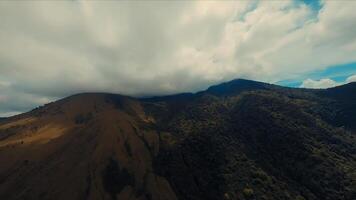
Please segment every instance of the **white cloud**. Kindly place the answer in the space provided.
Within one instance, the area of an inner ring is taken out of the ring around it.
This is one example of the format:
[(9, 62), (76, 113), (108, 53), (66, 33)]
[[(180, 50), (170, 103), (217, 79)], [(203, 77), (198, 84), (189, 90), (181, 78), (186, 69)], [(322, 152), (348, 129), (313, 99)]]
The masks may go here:
[(349, 77), (346, 79), (346, 83), (355, 82), (356, 82), (356, 74), (354, 75), (353, 75)]
[(308, 79), (304, 80), (301, 86), (301, 87), (306, 88), (327, 88), (334, 87), (340, 84), (338, 83), (333, 80), (326, 78), (324, 79), (316, 80)]
[[(107, 1), (102, 2), (86, 1), (54, 1), (7, 2), (1, 1), (0, 8), (0, 81), (12, 83), (6, 88), (0, 86), (0, 94), (8, 96), (8, 104), (0, 104), (0, 113), (11, 109), (26, 110), (39, 103), (39, 99), (51, 100), (75, 93), (88, 91), (113, 92), (131, 95), (166, 94), (187, 91), (196, 91), (218, 82), (240, 77), (272, 82), (290, 78), (306, 72), (323, 69), (327, 66), (356, 61), (356, 11), (356, 1), (324, 1), (322, 10), (317, 14), (309, 7), (302, 4), (297, 5), (294, 1), (216, 1), (135, 2)], [(16, 106), (10, 99), (18, 99), (25, 96), (23, 101)]]
[(318, 80), (307, 79), (303, 81), (303, 82), (300, 86), (300, 87), (305, 88), (329, 88), (338, 86), (344, 84), (352, 82), (356, 82), (356, 75), (351, 75), (353, 76), (349, 76), (344, 82), (337, 82), (331, 79), (327, 78), (322, 79)]
[(4, 117), (13, 116), (21, 113), (22, 112), (18, 112), (14, 111), (15, 112), (4, 112), (0, 113), (0, 117)]

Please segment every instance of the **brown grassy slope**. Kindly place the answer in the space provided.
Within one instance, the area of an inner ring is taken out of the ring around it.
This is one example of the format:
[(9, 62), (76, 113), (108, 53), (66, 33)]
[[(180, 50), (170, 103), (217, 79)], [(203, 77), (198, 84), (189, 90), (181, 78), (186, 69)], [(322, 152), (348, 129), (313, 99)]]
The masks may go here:
[(99, 94), (86, 94), (71, 97), (35, 110), (30, 113), (7, 120), (0, 125), (0, 199), (117, 199), (176, 199), (169, 184), (165, 179), (154, 174), (152, 168), (152, 161), (158, 150), (158, 135), (154, 132), (140, 129), (144, 125), (152, 122), (145, 116), (139, 103), (131, 98), (113, 95)]

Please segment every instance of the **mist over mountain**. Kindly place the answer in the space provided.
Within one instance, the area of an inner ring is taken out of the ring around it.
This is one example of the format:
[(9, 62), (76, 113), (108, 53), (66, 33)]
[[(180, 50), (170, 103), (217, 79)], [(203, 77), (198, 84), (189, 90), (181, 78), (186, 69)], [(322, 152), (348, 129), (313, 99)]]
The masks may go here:
[(19, 199), (37, 200), (44, 199), (70, 199), (171, 200), (177, 199), (196, 200), (287, 199), (304, 200), (356, 200), (356, 82), (328, 89), (295, 89), (242, 79), (237, 79), (232, 81), (209, 87), (206, 91), (148, 98), (135, 98), (118, 94), (96, 93), (84, 93), (71, 96), (13, 117), (0, 119), (0, 199), (12, 200)]

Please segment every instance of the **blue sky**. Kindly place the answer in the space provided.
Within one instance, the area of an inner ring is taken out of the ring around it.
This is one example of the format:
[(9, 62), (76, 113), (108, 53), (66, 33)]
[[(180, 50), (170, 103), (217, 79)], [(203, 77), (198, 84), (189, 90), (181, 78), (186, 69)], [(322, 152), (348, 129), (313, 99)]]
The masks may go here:
[(297, 0), (297, 2), (301, 2), (307, 5), (313, 9), (313, 10), (318, 11), (322, 8), (322, 3), (318, 0)]
[[(343, 84), (350, 77), (356, 75), (356, 62), (350, 62), (352, 63), (341, 64), (326, 66), (322, 69), (317, 70), (297, 75), (293, 79), (281, 80), (276, 82), (276, 84), (289, 87), (303, 87), (303, 82), (307, 79), (318, 81), (324, 79), (329, 79), (336, 82), (334, 84)], [(323, 2), (318, 0), (296, 0), (297, 5), (306, 5), (313, 10), (313, 15), (312, 13), (311, 18), (317, 18), (320, 11), (323, 7)]]
[(309, 79), (317, 80), (324, 79), (330, 79), (334, 81), (339, 83), (343, 83), (347, 78), (351, 76), (356, 75), (356, 62), (352, 63), (351, 63), (333, 66), (328, 67), (322, 70), (318, 70), (303, 74), (296, 78), (288, 80), (283, 80), (275, 83), (283, 86), (294, 87), (300, 87), (302, 84), (304, 80)]

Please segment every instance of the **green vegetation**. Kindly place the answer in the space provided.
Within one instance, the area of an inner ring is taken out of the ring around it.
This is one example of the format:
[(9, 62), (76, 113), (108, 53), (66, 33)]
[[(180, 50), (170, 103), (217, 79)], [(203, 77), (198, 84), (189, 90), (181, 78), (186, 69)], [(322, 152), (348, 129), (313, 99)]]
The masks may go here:
[[(171, 138), (175, 138), (174, 145), (163, 145), (155, 166), (157, 173), (167, 178), (171, 183), (180, 199), (227, 199), (226, 193), (229, 199), (316, 199), (350, 200), (356, 198), (356, 177), (354, 171), (356, 167), (356, 141), (354, 136), (355, 130), (347, 120), (335, 122), (335, 118), (343, 115), (344, 105), (349, 105), (347, 112), (356, 117), (356, 104), (352, 102), (355, 98), (356, 84), (354, 84), (353, 94), (345, 93), (349, 98), (333, 95), (329, 97), (328, 90), (309, 90), (287, 89), (276, 86), (254, 84), (252, 90), (234, 92), (232, 88), (226, 85), (224, 90), (215, 87), (212, 94), (208, 91), (200, 93), (193, 97), (188, 96), (185, 105), (174, 101), (157, 101), (147, 103), (147, 111), (157, 119), (159, 129), (172, 134)], [(159, 105), (156, 110), (154, 105)], [(339, 99), (345, 102), (340, 103)]]
[[(356, 83), (326, 90), (291, 89), (262, 83), (243, 80), (235, 80), (195, 94), (184, 94), (161, 97), (138, 99), (111, 94), (95, 94), (77, 95), (45, 106), (28, 113), (8, 119), (0, 123), (0, 156), (2, 163), (0, 170), (0, 199), (134, 199), (231, 200), (356, 200)], [(78, 104), (83, 99), (88, 100), (86, 105)], [(75, 111), (72, 105), (79, 106)], [(73, 122), (79, 125), (73, 127)]]
[(247, 199), (252, 198), (252, 197), (254, 193), (253, 189), (249, 188), (244, 188), (243, 190), (243, 194)]

